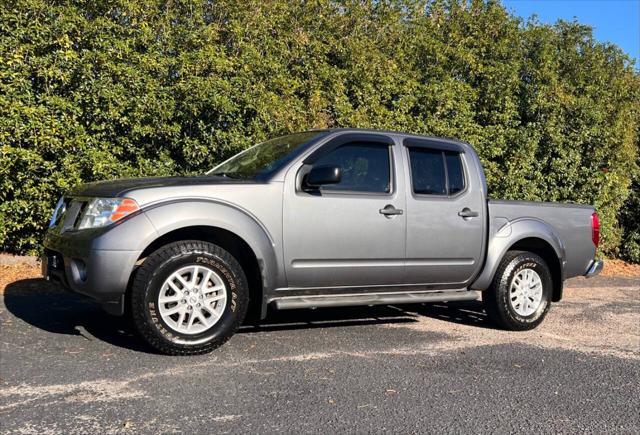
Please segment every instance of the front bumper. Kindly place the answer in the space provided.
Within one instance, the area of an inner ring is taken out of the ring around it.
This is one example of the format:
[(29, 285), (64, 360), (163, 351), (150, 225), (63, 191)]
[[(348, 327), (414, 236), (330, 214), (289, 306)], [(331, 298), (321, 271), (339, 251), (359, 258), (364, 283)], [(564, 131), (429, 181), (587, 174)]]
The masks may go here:
[(97, 250), (87, 247), (86, 240), (82, 240), (71, 235), (47, 237), (45, 241), (45, 249), (42, 258), (42, 272), (45, 279), (58, 282), (71, 291), (87, 296), (101, 303), (104, 309), (111, 314), (120, 315), (124, 314), (124, 297), (131, 274), (140, 255), (140, 251), (104, 250)]
[(602, 270), (604, 265), (604, 261), (602, 260), (596, 259), (591, 262), (591, 263), (586, 272), (584, 275), (586, 278), (590, 278), (595, 276), (599, 274)]

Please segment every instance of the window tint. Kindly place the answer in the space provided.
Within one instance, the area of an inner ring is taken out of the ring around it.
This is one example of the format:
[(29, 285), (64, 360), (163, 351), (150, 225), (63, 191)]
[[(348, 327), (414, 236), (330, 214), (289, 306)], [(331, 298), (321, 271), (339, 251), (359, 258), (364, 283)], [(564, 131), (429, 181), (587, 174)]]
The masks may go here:
[(341, 182), (336, 184), (323, 186), (322, 190), (341, 191), (374, 192), (385, 193), (390, 192), (390, 161), (388, 145), (373, 143), (357, 142), (343, 145), (322, 156), (315, 162), (313, 166), (330, 165), (341, 167)]
[(456, 152), (444, 151), (413, 147), (409, 149), (413, 190), (417, 194), (444, 195), (454, 195), (465, 189), (465, 181), (460, 154)]
[(465, 183), (464, 176), (460, 154), (455, 152), (445, 152), (445, 157), (447, 170), (449, 193), (449, 195), (454, 195), (465, 189)]
[(414, 194), (425, 194), (446, 195), (446, 179), (442, 151), (419, 148), (409, 148), (412, 181)]

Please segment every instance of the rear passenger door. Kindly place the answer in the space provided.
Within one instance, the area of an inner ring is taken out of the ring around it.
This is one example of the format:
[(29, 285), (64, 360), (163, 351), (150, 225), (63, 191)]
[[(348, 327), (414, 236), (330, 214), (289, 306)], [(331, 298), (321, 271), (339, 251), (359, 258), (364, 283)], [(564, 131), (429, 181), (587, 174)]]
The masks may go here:
[(460, 145), (435, 140), (405, 139), (403, 144), (405, 171), (409, 176), (407, 192), (407, 235), (406, 282), (410, 284), (441, 284), (453, 287), (466, 285), (477, 272), (482, 257), (485, 211), (482, 192), (470, 176), (471, 158)]

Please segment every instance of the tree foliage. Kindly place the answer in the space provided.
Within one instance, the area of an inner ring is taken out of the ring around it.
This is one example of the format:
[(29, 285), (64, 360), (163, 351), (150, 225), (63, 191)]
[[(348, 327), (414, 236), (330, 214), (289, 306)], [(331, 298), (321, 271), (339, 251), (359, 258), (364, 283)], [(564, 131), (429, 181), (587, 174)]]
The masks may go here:
[[(636, 263), (640, 263), (640, 176), (637, 176), (632, 184), (631, 193), (626, 202), (619, 211), (619, 222), (623, 231), (622, 240), (619, 251), (620, 256), (624, 259)], [(640, 154), (638, 157), (637, 166), (640, 166)]]
[(616, 253), (622, 239), (621, 216), (637, 166), (640, 107), (640, 78), (629, 58), (616, 46), (595, 41), (590, 28), (571, 21), (546, 26), (534, 20), (527, 23), (509, 14), (499, 2), (454, 0), (342, 1), (247, 1), (97, 0), (93, 1), (5, 0), (0, 5), (0, 243), (3, 249), (18, 252), (37, 250), (46, 222), (59, 195), (76, 183), (107, 178), (200, 172), (249, 145), (288, 132), (332, 126), (381, 128), (460, 138), (473, 144), (481, 156), (492, 196), (513, 199), (567, 201), (595, 204), (601, 215), (604, 251)]

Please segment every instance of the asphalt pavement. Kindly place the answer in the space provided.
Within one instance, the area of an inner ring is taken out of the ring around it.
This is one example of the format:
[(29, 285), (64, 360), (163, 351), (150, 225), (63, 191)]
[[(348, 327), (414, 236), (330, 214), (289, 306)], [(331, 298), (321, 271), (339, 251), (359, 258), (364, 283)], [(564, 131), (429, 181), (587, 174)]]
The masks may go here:
[(134, 335), (126, 322), (103, 313), (98, 305), (41, 280), (29, 279), (11, 283), (0, 297), (0, 432), (7, 433), (288, 433), (382, 432), (425, 433), (547, 432), (640, 433), (640, 279), (593, 278), (570, 280), (563, 302), (555, 304), (541, 328), (520, 334), (498, 330), (488, 324), (480, 302), (308, 310), (273, 313), (261, 327), (246, 326), (225, 345), (207, 356), (171, 357), (155, 354)]

